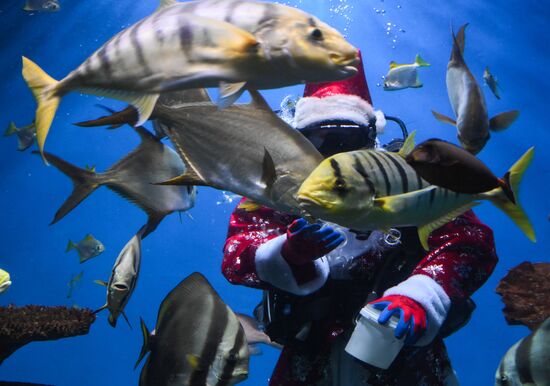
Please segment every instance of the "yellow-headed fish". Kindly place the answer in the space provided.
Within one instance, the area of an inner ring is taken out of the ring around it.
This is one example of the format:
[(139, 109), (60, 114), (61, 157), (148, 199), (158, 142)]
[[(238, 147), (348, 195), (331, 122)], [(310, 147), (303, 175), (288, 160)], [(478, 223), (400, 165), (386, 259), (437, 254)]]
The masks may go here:
[(427, 239), (430, 233), (477, 204), (479, 200), (489, 200), (508, 215), (531, 240), (535, 242), (535, 234), (527, 217), (518, 202), (518, 188), (524, 172), (531, 161), (534, 151), (531, 147), (511, 168), (505, 178), (513, 195), (514, 201), (509, 198), (500, 186), (489, 191), (478, 194), (464, 194), (428, 184), (404, 159), (414, 147), (412, 134), (407, 140), (400, 153), (382, 152), (374, 150), (362, 150), (338, 154), (323, 161), (303, 183), (297, 195), (303, 209), (311, 215), (358, 231), (377, 230), (387, 230), (392, 227), (407, 226), (417, 226), (421, 243), (428, 250)]
[(12, 284), (11, 280), (10, 275), (7, 271), (0, 269), (0, 294), (4, 293), (11, 285)]

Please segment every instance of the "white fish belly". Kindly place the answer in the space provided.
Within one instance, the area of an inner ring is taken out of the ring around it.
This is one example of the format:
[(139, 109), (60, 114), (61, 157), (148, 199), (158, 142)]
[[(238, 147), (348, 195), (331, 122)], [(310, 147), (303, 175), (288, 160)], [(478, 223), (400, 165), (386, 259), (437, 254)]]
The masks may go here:
[(447, 90), (449, 99), (454, 112), (457, 117), (462, 113), (463, 113), (467, 106), (467, 97), (468, 93), (467, 80), (468, 76), (464, 70), (456, 67), (452, 67), (447, 70), (446, 79)]
[(386, 76), (385, 82), (392, 88), (402, 88), (413, 87), (419, 84), (417, 67), (413, 66), (409, 66), (405, 67), (401, 67), (391, 70), (387, 77)]

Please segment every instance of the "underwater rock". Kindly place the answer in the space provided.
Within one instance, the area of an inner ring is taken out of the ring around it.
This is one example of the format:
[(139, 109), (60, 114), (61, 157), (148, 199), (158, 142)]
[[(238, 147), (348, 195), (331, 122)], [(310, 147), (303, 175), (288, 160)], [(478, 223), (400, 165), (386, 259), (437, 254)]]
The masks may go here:
[(507, 275), (502, 279), (496, 289), (497, 293), (502, 296), (502, 300), (505, 305), (503, 312), (508, 324), (513, 325), (524, 325), (533, 330), (539, 326), (544, 320), (550, 317), (550, 282), (547, 277), (550, 277), (550, 263), (533, 263), (526, 261), (509, 271)]
[(5, 307), (0, 307), (0, 364), (16, 350), (29, 343), (35, 341), (40, 341), (55, 340), (68, 337), (87, 334), (96, 317), (90, 309), (71, 308), (63, 306), (48, 306), (30, 305), (19, 307), (12, 305)]

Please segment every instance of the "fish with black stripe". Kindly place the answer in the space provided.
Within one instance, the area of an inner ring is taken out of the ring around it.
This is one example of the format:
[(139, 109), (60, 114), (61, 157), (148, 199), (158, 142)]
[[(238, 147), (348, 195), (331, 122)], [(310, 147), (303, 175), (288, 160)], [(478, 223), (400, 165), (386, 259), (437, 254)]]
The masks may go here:
[(547, 318), (535, 331), (512, 346), (503, 357), (495, 374), (495, 386), (550, 386), (550, 318)]
[(475, 194), (465, 194), (429, 184), (406, 162), (406, 158), (414, 148), (414, 132), (408, 138), (399, 153), (385, 152), (367, 149), (337, 154), (324, 160), (304, 181), (297, 194), (297, 198), (302, 208), (312, 216), (359, 231), (380, 230), (386, 231), (392, 227), (407, 226), (417, 226), (420, 240), (425, 249), (428, 249), (427, 239), (431, 232), (479, 203), (480, 200), (488, 200), (506, 213), (527, 236), (530, 240), (535, 241), (534, 231), (518, 200), (519, 183), (534, 154), (534, 148), (529, 149), (512, 167), (503, 180), (506, 185), (506, 190), (500, 184), (490, 190)]
[(139, 386), (189, 385), (194, 386), (230, 386), (240, 382), (248, 377), (249, 354), (247, 341), (244, 330), (235, 314), (222, 300), (204, 276), (195, 272), (178, 284), (165, 298), (160, 306), (155, 331), (150, 333), (142, 319), (141, 324), (144, 342), (136, 367), (149, 351), (150, 353), (141, 371)]

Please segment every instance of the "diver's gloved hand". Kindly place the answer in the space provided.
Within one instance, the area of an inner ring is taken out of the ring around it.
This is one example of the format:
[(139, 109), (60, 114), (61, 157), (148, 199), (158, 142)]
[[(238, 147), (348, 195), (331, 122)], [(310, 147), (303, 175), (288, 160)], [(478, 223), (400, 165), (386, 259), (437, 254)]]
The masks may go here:
[(383, 324), (387, 323), (394, 314), (399, 315), (399, 320), (395, 332), (395, 337), (400, 339), (406, 335), (405, 345), (414, 345), (427, 329), (427, 317), (426, 312), (422, 306), (414, 300), (408, 297), (400, 295), (388, 295), (370, 303), (375, 308), (382, 311), (378, 319), (378, 323)]
[(302, 265), (312, 261), (325, 255), (334, 249), (344, 241), (344, 237), (330, 226), (326, 226), (321, 229), (321, 224), (309, 224), (304, 218), (299, 218), (291, 223), (287, 229), (287, 238), (282, 247), (281, 253), (284, 259), (288, 262), (295, 265)]

